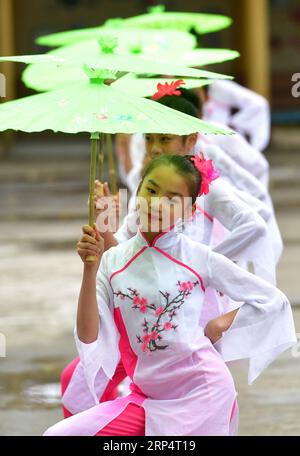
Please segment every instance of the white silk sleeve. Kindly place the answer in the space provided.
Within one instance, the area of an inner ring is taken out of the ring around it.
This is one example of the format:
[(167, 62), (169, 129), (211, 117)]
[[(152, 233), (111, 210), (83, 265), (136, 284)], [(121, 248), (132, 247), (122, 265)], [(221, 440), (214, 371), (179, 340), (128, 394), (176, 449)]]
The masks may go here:
[(249, 143), (240, 135), (235, 135), (234, 139), (226, 141), (228, 144), (228, 150), (230, 150), (232, 154), (232, 158), (237, 161), (240, 166), (244, 167), (247, 171), (251, 173), (267, 188), (269, 184), (269, 164), (265, 157), (256, 149)]
[[(233, 161), (237, 163), (243, 168), (253, 175), (263, 184), (265, 188), (268, 188), (269, 180), (269, 164), (265, 157), (239, 134), (238, 133), (234, 135), (215, 135), (211, 142), (219, 146), (230, 156)], [(213, 122), (214, 125), (221, 126), (217, 123)]]
[(131, 136), (130, 149), (130, 153), (131, 159), (133, 164), (140, 163), (143, 161), (146, 152), (145, 145), (145, 141), (144, 134), (142, 133), (136, 133)]
[(241, 261), (243, 264), (252, 263), (256, 274), (274, 284), (276, 283), (275, 262), (271, 237), (266, 224), (263, 219), (234, 193), (231, 186), (225, 181), (220, 179), (213, 184), (210, 191), (209, 204), (208, 212), (222, 224), (229, 232), (225, 239), (216, 245), (213, 250), (218, 253), (222, 254), (234, 261)]
[(140, 180), (141, 179), (142, 163), (138, 162), (139, 163), (135, 163), (130, 171), (127, 176), (127, 180), (126, 182), (131, 194), (131, 196), (135, 194), (137, 188)]
[(114, 235), (114, 236), (118, 243), (124, 242), (130, 239), (137, 233), (138, 223), (138, 213), (135, 207), (135, 200), (136, 198), (134, 194), (129, 201), (129, 205), (128, 212), (123, 221), (120, 227)]
[(96, 283), (96, 295), (100, 321), (99, 325), (97, 338), (94, 342), (87, 344), (81, 341), (78, 336), (76, 323), (74, 330), (74, 335), (76, 346), (82, 365), (87, 384), (96, 404), (100, 403), (96, 393), (95, 386), (95, 381), (98, 371), (102, 369), (107, 378), (111, 379), (115, 372), (118, 363), (120, 359), (120, 354), (118, 344), (120, 335), (114, 321), (114, 306), (113, 293), (108, 278), (108, 269), (106, 264), (108, 252), (104, 252), (97, 274)]
[(249, 134), (251, 144), (257, 149), (261, 151), (266, 148), (270, 140), (270, 131), (271, 127), (270, 112), (270, 107), (268, 101), (264, 98), (260, 96), (257, 96), (252, 99), (253, 103), (245, 103), (246, 108), (233, 115), (230, 123), (238, 132)]
[(227, 177), (232, 183), (235, 187), (241, 190), (249, 193), (256, 198), (262, 201), (266, 201), (267, 191), (264, 185), (255, 177), (251, 173), (241, 166), (235, 161), (220, 147), (216, 145), (211, 144), (206, 146), (204, 150), (204, 154), (209, 158), (213, 160), (215, 166), (220, 172), (222, 177)]
[(271, 215), (269, 220), (268, 221), (268, 227), (272, 241), (273, 250), (274, 254), (275, 262), (277, 264), (282, 254), (284, 245), (283, 246), (283, 241), (279, 227), (277, 222), (273, 204), (272, 200), (270, 196), (268, 196), (268, 206), (270, 207), (271, 211)]
[(234, 193), (244, 202), (252, 209), (260, 215), (267, 224), (271, 216), (272, 216), (272, 212), (270, 208), (267, 204), (250, 194), (245, 191), (236, 189), (237, 188), (233, 188)]
[(248, 382), (250, 384), (260, 375), (262, 371), (284, 351), (293, 346), (297, 341), (293, 316), (291, 306), (287, 298), (280, 290), (263, 280), (239, 267), (225, 257), (210, 250), (208, 254), (208, 268), (209, 286), (214, 288), (236, 301), (245, 301), (240, 307), (229, 329), (223, 333), (221, 338), (213, 345), (222, 356), (225, 362), (240, 359), (249, 358)]
[[(217, 80), (212, 83), (209, 89), (210, 96), (223, 104), (225, 102), (229, 111), (227, 121), (227, 125), (229, 125), (242, 134), (249, 134), (252, 146), (261, 151), (266, 147), (270, 139), (271, 122), (270, 115), (270, 107), (268, 101), (263, 97), (257, 93), (242, 86), (234, 81)], [(231, 107), (239, 108), (236, 114), (231, 115), (230, 110)], [(218, 110), (218, 103), (215, 108)]]

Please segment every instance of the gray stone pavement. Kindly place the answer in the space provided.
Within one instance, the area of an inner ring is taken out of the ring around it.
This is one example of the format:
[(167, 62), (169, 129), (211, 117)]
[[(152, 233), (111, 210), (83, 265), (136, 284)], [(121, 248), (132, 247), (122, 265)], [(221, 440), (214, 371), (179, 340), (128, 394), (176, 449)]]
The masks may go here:
[[(20, 147), (9, 162), (0, 162), (0, 301), (1, 305), (0, 330), (6, 337), (6, 357), (0, 359), (0, 435), (41, 435), (47, 427), (62, 419), (59, 378), (62, 368), (77, 355), (73, 337), (73, 329), (82, 270), (82, 263), (76, 252), (76, 243), (87, 216), (88, 148), (68, 146), (64, 159), (56, 148), (54, 152), (47, 151), (37, 159), (30, 144), (25, 144), (24, 148)], [(245, 372), (238, 363), (230, 363), (238, 394), (240, 417), (239, 435), (300, 435), (300, 350), (287, 350), (251, 386), (247, 385)], [(281, 155), (276, 151), (269, 154), (272, 165), (272, 176), (271, 187), (280, 227), (284, 237), (285, 249), (278, 268), (278, 285), (289, 297), (293, 306), (296, 328), (300, 336), (300, 219), (299, 215), (300, 197), (295, 196), (300, 187), (297, 178), (300, 164), (299, 157), (293, 149), (287, 148), (284, 164)], [(281, 135), (274, 136), (276, 141), (280, 143)], [(289, 196), (283, 199), (282, 192)]]

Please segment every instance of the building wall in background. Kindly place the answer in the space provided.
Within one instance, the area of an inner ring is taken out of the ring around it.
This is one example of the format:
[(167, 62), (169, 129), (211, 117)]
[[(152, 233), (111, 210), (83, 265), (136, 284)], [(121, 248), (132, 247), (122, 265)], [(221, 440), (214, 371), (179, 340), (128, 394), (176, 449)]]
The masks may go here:
[(276, 111), (289, 109), (292, 110), (300, 110), (300, 99), (291, 96), (291, 90), (293, 83), (290, 79), (294, 73), (300, 73), (300, 4), (299, 0), (270, 0), (271, 14), (271, 39), (272, 61), (272, 79), (273, 107)]
[[(16, 54), (44, 52), (48, 49), (37, 46), (34, 42), (37, 37), (44, 34), (70, 29), (100, 25), (109, 17), (125, 17), (146, 12), (146, 8), (159, 2), (150, 0), (14, 0), (15, 8)], [(270, 44), (272, 52), (272, 105), (275, 110), (286, 109), (298, 109), (300, 100), (291, 97), (291, 77), (293, 73), (300, 71), (300, 7), (299, 0), (269, 0), (270, 10), (270, 23), (271, 29)], [(167, 10), (179, 11), (206, 12), (225, 14), (231, 16), (235, 13), (236, 21), (239, 16), (239, 3), (234, 0), (175, 0), (171, 1), (165, 0)], [(229, 29), (202, 37), (201, 44), (206, 47), (228, 47), (239, 50), (240, 42), (240, 35), (239, 24), (235, 24)], [(244, 83), (244, 76), (241, 70), (241, 62), (237, 61), (210, 67), (209, 69), (233, 74), (238, 82)], [(25, 88), (18, 77), (17, 95), (22, 96), (32, 93)], [(23, 68), (20, 64), (17, 69), (19, 76)], [(233, 7), (234, 2), (237, 6)]]

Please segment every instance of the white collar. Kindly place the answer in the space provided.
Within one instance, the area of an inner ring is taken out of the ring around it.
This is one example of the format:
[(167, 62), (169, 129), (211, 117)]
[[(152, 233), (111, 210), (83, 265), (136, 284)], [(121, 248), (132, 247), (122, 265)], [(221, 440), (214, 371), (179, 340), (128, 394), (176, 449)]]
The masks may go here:
[(183, 219), (178, 219), (176, 223), (172, 226), (164, 231), (160, 233), (153, 239), (152, 243), (149, 242), (145, 235), (140, 226), (138, 228), (135, 238), (136, 242), (142, 247), (155, 247), (163, 249), (163, 250), (169, 248), (179, 241), (180, 237), (180, 233), (182, 232), (183, 223)]

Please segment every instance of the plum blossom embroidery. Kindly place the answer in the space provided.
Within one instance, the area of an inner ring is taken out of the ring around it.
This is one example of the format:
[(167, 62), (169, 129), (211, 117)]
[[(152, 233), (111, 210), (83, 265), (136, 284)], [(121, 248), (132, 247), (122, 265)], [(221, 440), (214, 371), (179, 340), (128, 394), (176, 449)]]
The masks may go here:
[(157, 306), (153, 303), (149, 303), (148, 299), (140, 294), (136, 289), (128, 288), (127, 287), (128, 293), (124, 293), (120, 291), (114, 292), (114, 295), (123, 301), (127, 298), (132, 302), (132, 308), (137, 309), (144, 314), (148, 314), (151, 319), (145, 317), (142, 324), (143, 331), (143, 335), (136, 335), (138, 343), (142, 344), (142, 352), (153, 352), (157, 350), (161, 350), (165, 349), (169, 346), (163, 343), (163, 338), (162, 333), (166, 331), (175, 330), (179, 325), (174, 323), (174, 319), (177, 315), (177, 310), (181, 307), (191, 294), (195, 286), (199, 285), (199, 281), (192, 282), (188, 281), (184, 282), (178, 281), (177, 283), (178, 293), (172, 300), (169, 292), (165, 292), (159, 291), (163, 298), (165, 304)]
[(193, 284), (189, 281), (181, 283), (180, 282), (180, 286), (179, 290), (182, 291), (191, 291), (193, 288)]

